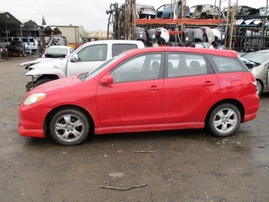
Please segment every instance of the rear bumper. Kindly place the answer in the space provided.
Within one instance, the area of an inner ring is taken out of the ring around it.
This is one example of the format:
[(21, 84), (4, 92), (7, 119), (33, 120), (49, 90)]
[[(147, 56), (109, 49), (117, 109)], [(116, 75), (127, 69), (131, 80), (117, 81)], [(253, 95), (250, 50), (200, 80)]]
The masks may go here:
[(245, 122), (255, 119), (258, 113), (258, 112), (260, 105), (260, 99), (258, 95), (256, 94), (252, 95), (250, 95), (246, 97), (245, 98), (243, 102), (245, 107), (245, 114), (243, 119), (242, 122)]
[(258, 113), (252, 113), (254, 114), (245, 115), (243, 121), (244, 122), (245, 122), (255, 119)]

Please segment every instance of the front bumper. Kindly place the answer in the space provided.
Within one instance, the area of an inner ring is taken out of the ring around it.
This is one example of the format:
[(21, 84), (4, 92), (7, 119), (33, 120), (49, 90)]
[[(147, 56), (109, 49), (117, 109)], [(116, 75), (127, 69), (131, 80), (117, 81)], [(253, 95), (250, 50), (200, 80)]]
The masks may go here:
[(20, 121), (18, 124), (18, 131), (21, 136), (31, 137), (40, 138), (45, 138), (45, 134), (43, 130), (44, 129), (28, 129), (24, 128), (24, 127)]

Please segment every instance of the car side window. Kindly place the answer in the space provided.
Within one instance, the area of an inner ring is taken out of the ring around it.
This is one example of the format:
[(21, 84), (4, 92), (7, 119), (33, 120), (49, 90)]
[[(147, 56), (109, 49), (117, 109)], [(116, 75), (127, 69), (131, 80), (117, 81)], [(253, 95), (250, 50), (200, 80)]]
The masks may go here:
[(243, 70), (242, 66), (235, 58), (231, 58), (218, 56), (213, 56), (212, 58), (215, 64), (215, 66), (219, 72), (234, 72), (241, 71)]
[(86, 47), (79, 52), (78, 51), (78, 55), (79, 61), (83, 62), (96, 61), (106, 61), (107, 55), (107, 45), (105, 44), (100, 44), (98, 45), (94, 45)]
[(136, 81), (147, 80), (158, 79), (160, 74), (161, 65), (161, 54), (149, 54), (147, 55), (140, 55), (130, 59), (127, 61), (119, 65), (119, 66), (112, 70), (111, 75), (113, 76), (114, 82), (114, 83), (125, 82), (131, 82)]
[(116, 56), (123, 52), (127, 50), (139, 48), (138, 47), (136, 44), (113, 44), (112, 47), (112, 57)]
[(168, 53), (168, 57), (166, 72), (168, 73), (166, 74), (168, 78), (178, 77), (183, 76), (191, 76), (198, 75), (207, 74), (207, 63), (203, 55), (193, 54), (172, 53), (171, 53)]

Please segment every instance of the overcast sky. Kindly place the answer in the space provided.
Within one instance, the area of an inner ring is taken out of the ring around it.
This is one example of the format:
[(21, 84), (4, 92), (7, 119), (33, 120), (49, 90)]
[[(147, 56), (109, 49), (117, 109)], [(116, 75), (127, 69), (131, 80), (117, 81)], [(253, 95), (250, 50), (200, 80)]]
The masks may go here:
[[(107, 31), (108, 17), (110, 16), (106, 14), (106, 10), (109, 10), (110, 4), (118, 2), (120, 6), (126, 0), (113, 1), (101, 0), (76, 0), (78, 1), (70, 0), (59, 1), (55, 0), (11, 0), (1, 4), (0, 11), (3, 12), (8, 12), (16, 18), (21, 21), (26, 20), (34, 20), (39, 26), (42, 22), (42, 16), (44, 16), (47, 25), (65, 25), (82, 26), (87, 31)], [(245, 5), (257, 8), (261, 7), (266, 5), (266, 0), (238, 0), (238, 5)], [(155, 6), (155, 10), (156, 9), (163, 4), (172, 2), (169, 0), (137, 0), (137, 3), (142, 3)], [(206, 3), (213, 4), (221, 0), (187, 0), (187, 5), (191, 7), (192, 6), (201, 3), (205, 4)], [(222, 0), (222, 7), (227, 6), (227, 1)], [(237, 0), (231, 0), (231, 3), (234, 4)], [(5, 0), (0, 0), (2, 2)]]

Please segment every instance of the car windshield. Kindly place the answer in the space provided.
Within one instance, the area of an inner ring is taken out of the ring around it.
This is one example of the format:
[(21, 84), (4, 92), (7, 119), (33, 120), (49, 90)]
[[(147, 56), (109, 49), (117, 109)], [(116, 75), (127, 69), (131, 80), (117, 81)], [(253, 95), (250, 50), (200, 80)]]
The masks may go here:
[(261, 64), (262, 63), (266, 61), (267, 60), (269, 60), (269, 52), (249, 52), (251, 53), (244, 54), (242, 57), (250, 61)]
[(87, 80), (88, 80), (92, 78), (108, 67), (110, 65), (124, 56), (126, 55), (123, 53), (110, 59), (101, 64), (100, 66), (88, 73), (86, 81)]
[(47, 50), (48, 55), (49, 54), (67, 54), (67, 49), (60, 48), (54, 47), (50, 48)]
[(165, 4), (164, 9), (170, 9), (171, 8), (171, 4)]

